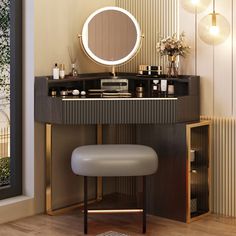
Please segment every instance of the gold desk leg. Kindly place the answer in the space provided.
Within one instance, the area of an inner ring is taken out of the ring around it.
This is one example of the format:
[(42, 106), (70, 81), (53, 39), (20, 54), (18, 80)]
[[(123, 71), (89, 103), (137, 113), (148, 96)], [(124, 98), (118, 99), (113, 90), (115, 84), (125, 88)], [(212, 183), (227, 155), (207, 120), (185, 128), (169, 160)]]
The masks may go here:
[[(103, 196), (103, 182), (102, 177), (97, 177), (97, 199), (98, 201), (102, 200)], [(102, 125), (97, 125), (97, 144), (102, 144), (103, 142), (103, 134), (102, 127), (103, 129)]]
[[(45, 141), (46, 149), (46, 205), (46, 213), (51, 216), (61, 214), (67, 211), (68, 211), (81, 207), (83, 207), (84, 203), (80, 203), (69, 206), (59, 209), (57, 209), (53, 210), (52, 205), (52, 125), (47, 123), (45, 129), (46, 133), (46, 139), (45, 137), (46, 143)], [(97, 180), (97, 198), (88, 202), (90, 204), (100, 200), (102, 200), (103, 193), (102, 190), (102, 177), (98, 177)], [(98, 125), (97, 128), (97, 142), (98, 144), (102, 144), (102, 125)]]
[(50, 214), (52, 211), (52, 125), (50, 124), (46, 124), (46, 210), (47, 214)]

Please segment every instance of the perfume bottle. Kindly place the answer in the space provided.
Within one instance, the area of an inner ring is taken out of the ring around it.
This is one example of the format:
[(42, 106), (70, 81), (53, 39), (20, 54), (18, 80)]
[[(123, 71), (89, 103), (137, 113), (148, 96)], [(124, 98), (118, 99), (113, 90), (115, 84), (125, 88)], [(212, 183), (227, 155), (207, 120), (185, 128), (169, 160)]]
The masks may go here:
[(72, 51), (71, 47), (68, 47), (68, 50), (71, 63), (71, 71), (70, 75), (74, 77), (74, 76), (78, 76), (78, 70), (76, 68), (76, 59), (77, 61), (75, 53)]
[(72, 64), (72, 68), (71, 75), (74, 76), (78, 76), (78, 72), (76, 68), (76, 65), (74, 64)]
[(65, 77), (65, 65), (64, 64), (60, 64), (59, 71), (59, 75), (60, 79), (64, 79)]
[(55, 67), (53, 69), (53, 79), (59, 79), (59, 70), (58, 65), (59, 64), (55, 63)]

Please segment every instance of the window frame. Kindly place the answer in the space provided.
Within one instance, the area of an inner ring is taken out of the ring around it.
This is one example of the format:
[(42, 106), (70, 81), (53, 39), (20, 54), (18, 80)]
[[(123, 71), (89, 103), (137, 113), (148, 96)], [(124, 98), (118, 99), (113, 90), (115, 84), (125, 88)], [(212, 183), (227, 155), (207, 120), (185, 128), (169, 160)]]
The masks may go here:
[(6, 187), (0, 189), (0, 200), (16, 196), (22, 194), (22, 0), (10, 0), (10, 55), (11, 59), (10, 66), (10, 174), (10, 185)]

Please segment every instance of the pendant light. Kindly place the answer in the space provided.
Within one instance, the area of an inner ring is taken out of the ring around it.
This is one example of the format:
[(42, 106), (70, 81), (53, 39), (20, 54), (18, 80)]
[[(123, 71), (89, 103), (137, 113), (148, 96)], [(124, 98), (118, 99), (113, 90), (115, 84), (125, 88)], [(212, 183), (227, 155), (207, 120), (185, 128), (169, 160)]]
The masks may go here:
[(230, 33), (230, 25), (226, 18), (222, 15), (218, 13), (215, 12), (215, 0), (213, 0), (213, 12), (202, 18), (199, 23), (198, 27), (198, 31), (200, 39), (206, 43), (212, 45), (217, 45), (224, 42), (228, 37)]
[(181, 4), (186, 11), (193, 13), (198, 13), (202, 12), (207, 9), (208, 5), (209, 6), (211, 2), (211, 0), (181, 0)]

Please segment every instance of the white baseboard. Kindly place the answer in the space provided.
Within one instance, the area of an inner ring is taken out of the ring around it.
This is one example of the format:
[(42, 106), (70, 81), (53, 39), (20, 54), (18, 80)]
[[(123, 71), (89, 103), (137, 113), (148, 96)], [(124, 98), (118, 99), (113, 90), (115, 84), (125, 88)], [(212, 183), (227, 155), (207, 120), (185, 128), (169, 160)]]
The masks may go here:
[(34, 198), (29, 197), (25, 196), (20, 196), (16, 197), (3, 200), (0, 200), (0, 224), (16, 220), (22, 218), (28, 217), (34, 215), (35, 213), (35, 202)]

